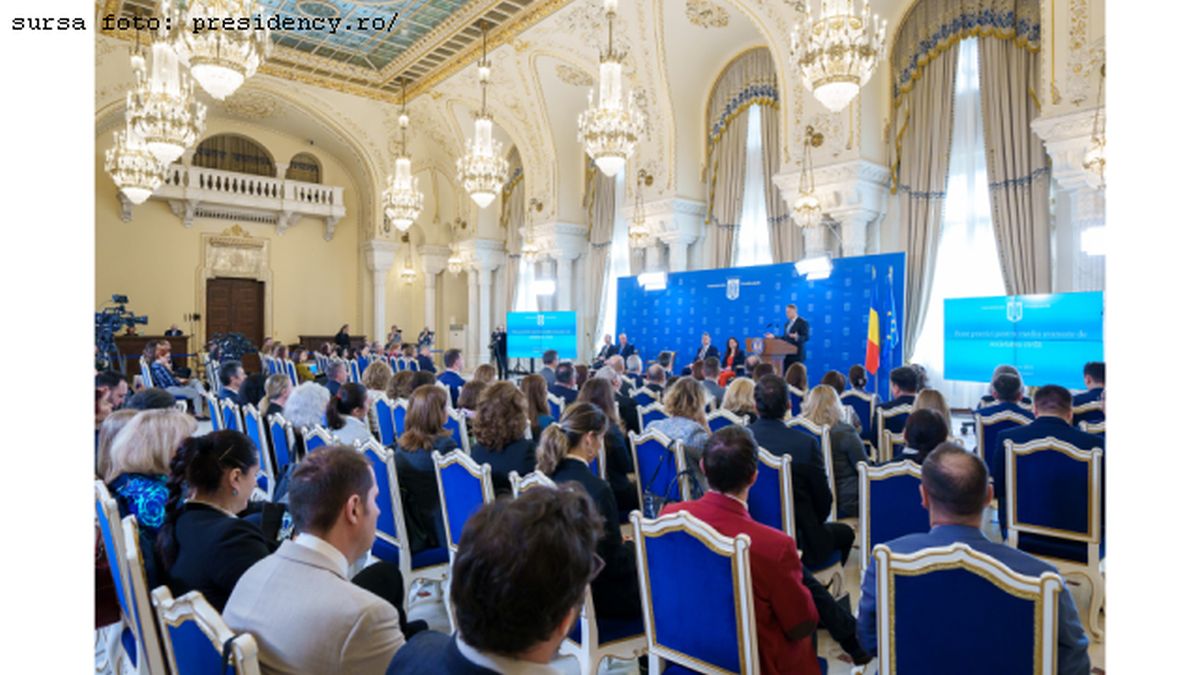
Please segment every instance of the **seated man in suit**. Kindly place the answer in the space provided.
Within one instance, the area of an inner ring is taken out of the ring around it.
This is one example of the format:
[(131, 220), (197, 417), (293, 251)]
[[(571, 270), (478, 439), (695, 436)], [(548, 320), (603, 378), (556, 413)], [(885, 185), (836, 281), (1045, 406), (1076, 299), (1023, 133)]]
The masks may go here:
[(1019, 403), (1023, 400), (1023, 386), (1019, 375), (1007, 372), (1001, 372), (993, 375), (990, 390), (991, 404), (977, 408), (977, 414), (986, 417), (1001, 412), (1012, 412), (1031, 420), (1035, 417), (1031, 411)]
[(416, 635), (395, 655), (386, 675), (468, 675), (502, 673), (550, 674), (560, 672), (549, 665), (558, 655), (559, 645), (576, 623), (584, 593), (598, 573), (594, 555), (601, 535), (601, 519), (587, 494), (579, 489), (536, 486), (524, 491), (518, 499), (483, 505), (466, 523), (453, 564), (451, 592), (458, 632), (453, 636), (426, 630)]
[[(1026, 407), (1026, 413), (1032, 406), (1032, 400), (1024, 395), (1023, 386), (1019, 372), (1015, 367), (1008, 365), (1002, 364), (995, 367), (992, 377), (993, 384), (999, 375), (1006, 374), (1016, 377), (1018, 385), (1021, 391), (1017, 400), (1021, 404)], [(980, 399), (976, 407), (977, 410), (994, 405), (998, 402), (995, 392), (991, 391)]]
[(555, 382), (555, 372), (559, 364), (558, 354), (556, 350), (548, 350), (543, 353), (542, 360), (543, 366), (538, 373), (549, 383)]
[[(629, 394), (628, 385), (612, 366), (608, 365), (598, 370), (592, 377), (607, 380), (611, 383), (617, 408), (618, 415), (626, 432), (641, 433), (640, 422), (637, 412), (637, 403)], [(614, 362), (619, 361), (620, 357), (613, 357)], [(626, 390), (624, 394), (621, 390), (622, 384)]]
[(569, 362), (561, 362), (556, 367), (551, 380), (552, 384), (548, 388), (549, 393), (562, 399), (565, 406), (574, 402), (578, 394), (575, 382), (575, 367)]
[[(1046, 571), (1058, 573), (1055, 567), (1013, 548), (989, 541), (980, 530), (983, 510), (992, 499), (993, 491), (988, 482), (988, 471), (982, 460), (952, 442), (945, 442), (931, 453), (923, 464), (919, 492), (922, 505), (928, 510), (931, 529), (928, 533), (912, 534), (885, 543), (896, 553), (913, 553), (925, 548), (943, 546), (961, 542), (995, 559), (1017, 573), (1036, 577)], [(1058, 674), (1063, 675), (1087, 675), (1091, 670), (1087, 649), (1088, 642), (1071, 595), (1064, 586), (1058, 597)], [(876, 564), (872, 558), (864, 577), (858, 616), (858, 640), (868, 652), (874, 654), (878, 651), (876, 579)]]
[(694, 360), (703, 361), (708, 358), (719, 358), (719, 353), (716, 347), (711, 344), (711, 335), (707, 332), (703, 332), (701, 338), (701, 344), (696, 353)]
[(636, 348), (633, 344), (629, 342), (627, 335), (624, 333), (620, 333), (618, 337), (617, 354), (625, 359), (637, 352)]
[(627, 376), (634, 380), (635, 386), (639, 388), (643, 386), (644, 382), (644, 378), (642, 373), (643, 365), (642, 360), (639, 354), (635, 353), (627, 358), (625, 363)]
[(705, 358), (703, 362), (702, 369), (704, 377), (702, 384), (710, 395), (715, 401), (716, 408), (720, 406), (722, 402), (724, 393), (724, 388), (720, 386), (717, 380), (720, 373), (720, 367), (718, 358), (714, 356)]
[(701, 460), (701, 469), (707, 478), (710, 490), (698, 500), (667, 505), (663, 510), (664, 515), (684, 509), (728, 538), (744, 533), (750, 536), (750, 561), (761, 672), (769, 674), (798, 673), (816, 674), (820, 672), (813, 638), (819, 618), (811, 593), (804, 583), (804, 574), (795, 541), (784, 533), (754, 521), (749, 514), (747, 503), (750, 488), (757, 479), (758, 463), (754, 438), (743, 428), (736, 425), (724, 428), (711, 435), (705, 446)]
[(239, 392), (240, 388), (246, 377), (242, 364), (238, 361), (226, 361), (221, 364), (218, 375), (222, 387), (218, 395), (219, 400), (231, 399), (239, 406), (246, 405)]
[(1105, 387), (1105, 362), (1089, 362), (1084, 365), (1083, 375), (1086, 391), (1073, 397), (1072, 404), (1076, 406), (1100, 400)]
[(337, 393), (341, 386), (349, 380), (349, 375), (347, 367), (345, 363), (341, 361), (330, 362), (326, 369), (326, 376), (325, 387), (330, 391), (331, 397), (336, 397)]
[(169, 328), (165, 331), (164, 335), (168, 337), (177, 337), (183, 335), (183, 331), (175, 324), (171, 324)]
[(666, 380), (666, 370), (656, 362), (648, 369), (645, 380), (645, 387), (653, 392), (661, 398), (663, 394)]
[(877, 407), (883, 409), (889, 409), (904, 404), (913, 405), (918, 388), (918, 373), (910, 366), (902, 366), (892, 370), (889, 375), (891, 393), (892, 397), (890, 401), (880, 403)]
[(605, 334), (603, 337), (603, 342), (594, 362), (594, 366), (598, 367), (610, 358), (618, 354), (619, 350), (613, 343), (613, 339), (611, 334)]
[(443, 355), (445, 370), (435, 378), (450, 389), (451, 406), (457, 409), (459, 392), (466, 381), (462, 376), (463, 362), (461, 351), (457, 349), (449, 349)]
[(370, 551), (380, 510), (377, 505), (378, 490), (371, 466), (359, 452), (344, 446), (333, 446), (311, 453), (295, 467), (289, 487), (289, 506), (298, 536), (249, 568), (236, 584), (222, 615), (232, 631), (252, 633), (258, 645), (259, 659), (264, 672), (350, 674), (383, 672), (404, 641), (400, 614), (392, 603), (348, 580), (349, 565)]
[(1017, 445), (1044, 438), (1055, 438), (1072, 445), (1081, 450), (1104, 449), (1105, 445), (1103, 436), (1086, 433), (1072, 426), (1072, 398), (1068, 390), (1058, 385), (1046, 385), (1038, 388), (1034, 398), (1034, 421), (1024, 426), (1006, 430), (997, 435), (997, 444), (989, 468), (995, 489), (998, 506), (997, 510), (1002, 537), (1007, 536), (1006, 507), (1005, 441), (1010, 440)]
[(606, 365), (613, 369), (620, 379), (614, 385), (614, 389), (620, 395), (629, 396), (636, 385), (631, 385), (626, 378), (627, 369), (624, 357), (618, 355), (610, 358)]
[(417, 359), (419, 370), (432, 373), (436, 373), (436, 368), (432, 356), (430, 344), (422, 344), (419, 348)]

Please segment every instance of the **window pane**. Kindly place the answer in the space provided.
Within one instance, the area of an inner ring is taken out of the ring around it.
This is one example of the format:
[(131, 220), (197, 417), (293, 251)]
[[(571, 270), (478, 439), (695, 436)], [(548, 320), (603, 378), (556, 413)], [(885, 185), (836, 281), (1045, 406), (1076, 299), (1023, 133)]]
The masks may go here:
[(761, 117), (761, 106), (753, 105), (744, 114), (748, 115), (748, 126), (746, 156), (746, 168), (741, 216), (735, 235), (733, 262), (734, 267), (769, 264), (773, 262), (770, 244), (770, 236), (766, 206), (764, 180)]

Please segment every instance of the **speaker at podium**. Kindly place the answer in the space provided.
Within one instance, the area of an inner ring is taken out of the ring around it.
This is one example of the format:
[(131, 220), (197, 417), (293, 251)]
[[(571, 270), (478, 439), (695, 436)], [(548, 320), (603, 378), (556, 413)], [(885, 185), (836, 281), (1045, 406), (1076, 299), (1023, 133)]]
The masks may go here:
[[(748, 354), (758, 355), (763, 360), (772, 364), (777, 375), (784, 376), (783, 366), (785, 358), (790, 355), (797, 353), (797, 347), (782, 339), (759, 337), (747, 337), (744, 341), (744, 348)], [(746, 372), (748, 376), (753, 373)]]

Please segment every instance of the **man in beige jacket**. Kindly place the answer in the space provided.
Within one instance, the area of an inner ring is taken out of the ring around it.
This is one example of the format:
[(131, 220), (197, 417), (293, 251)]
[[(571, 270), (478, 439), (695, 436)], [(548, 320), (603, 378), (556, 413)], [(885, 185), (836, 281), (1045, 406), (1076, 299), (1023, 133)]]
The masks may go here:
[(251, 633), (258, 643), (260, 665), (263, 674), (382, 674), (404, 641), (397, 608), (348, 580), (348, 564), (364, 555), (372, 546), (379, 510), (375, 502), (378, 492), (373, 473), (365, 457), (345, 446), (331, 446), (308, 455), (295, 469), (289, 488), (289, 507), (300, 535), (248, 569), (236, 585), (222, 616), (233, 631)]

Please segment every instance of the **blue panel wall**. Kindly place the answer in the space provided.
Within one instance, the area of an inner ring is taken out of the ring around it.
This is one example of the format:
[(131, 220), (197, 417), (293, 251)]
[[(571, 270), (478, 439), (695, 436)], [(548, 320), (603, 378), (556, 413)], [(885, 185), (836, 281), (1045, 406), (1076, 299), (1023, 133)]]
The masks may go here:
[(686, 366), (699, 348), (701, 332), (708, 331), (723, 355), (725, 342), (730, 336), (742, 341), (747, 337), (760, 336), (765, 332), (782, 333), (786, 305), (793, 302), (810, 326), (806, 364), (813, 384), (828, 370), (835, 369), (845, 373), (851, 365), (865, 361), (868, 311), (874, 293), (877, 299), (884, 344), (880, 370), (885, 379), (888, 368), (901, 364), (901, 348), (897, 346), (889, 355), (886, 345), (889, 290), (894, 301), (897, 335), (903, 336), (905, 260), (903, 252), (834, 259), (830, 278), (812, 282), (798, 275), (793, 264), (787, 264), (670, 273), (665, 290), (651, 291), (638, 286), (636, 277), (618, 278), (617, 331), (626, 333), (645, 360), (653, 359), (661, 350), (672, 350), (677, 353), (676, 372)]

